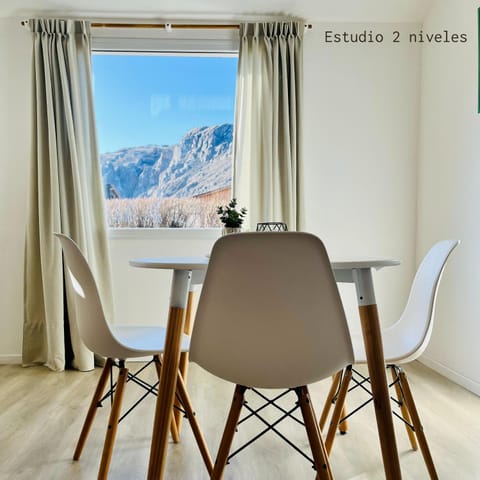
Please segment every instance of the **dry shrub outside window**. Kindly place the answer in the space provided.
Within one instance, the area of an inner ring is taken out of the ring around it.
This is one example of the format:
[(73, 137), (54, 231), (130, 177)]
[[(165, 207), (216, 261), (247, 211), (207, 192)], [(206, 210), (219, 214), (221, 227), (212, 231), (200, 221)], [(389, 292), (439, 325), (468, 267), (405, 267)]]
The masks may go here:
[(205, 228), (221, 226), (216, 211), (217, 206), (228, 201), (231, 195), (231, 189), (229, 188), (195, 197), (181, 198), (149, 198), (127, 199), (105, 199), (108, 224), (110, 228)]

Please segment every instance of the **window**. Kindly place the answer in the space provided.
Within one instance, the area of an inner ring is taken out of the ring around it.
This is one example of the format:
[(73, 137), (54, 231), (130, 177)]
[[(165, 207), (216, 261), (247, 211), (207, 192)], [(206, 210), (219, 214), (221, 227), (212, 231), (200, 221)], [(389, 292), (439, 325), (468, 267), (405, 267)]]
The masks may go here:
[(231, 196), (233, 130), (237, 58), (236, 48), (226, 47), (225, 38), (219, 48), (219, 39), (205, 38), (190, 39), (184, 36), (156, 38), (94, 38), (94, 50), (92, 59), (94, 96), (101, 166), (106, 198), (108, 224), (111, 228), (134, 227), (200, 228), (219, 226), (216, 210), (217, 205), (226, 203)]

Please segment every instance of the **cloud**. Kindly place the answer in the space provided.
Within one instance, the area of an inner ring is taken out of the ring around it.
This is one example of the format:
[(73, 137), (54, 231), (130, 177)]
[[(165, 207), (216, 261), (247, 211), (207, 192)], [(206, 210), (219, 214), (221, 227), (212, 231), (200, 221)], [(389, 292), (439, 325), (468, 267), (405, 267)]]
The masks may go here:
[(152, 94), (150, 101), (150, 108), (152, 117), (156, 117), (161, 113), (167, 111), (171, 109), (171, 99), (170, 95), (160, 94)]
[(233, 102), (231, 97), (227, 95), (188, 95), (179, 97), (179, 109), (189, 111), (207, 110), (212, 111), (226, 111), (231, 110)]

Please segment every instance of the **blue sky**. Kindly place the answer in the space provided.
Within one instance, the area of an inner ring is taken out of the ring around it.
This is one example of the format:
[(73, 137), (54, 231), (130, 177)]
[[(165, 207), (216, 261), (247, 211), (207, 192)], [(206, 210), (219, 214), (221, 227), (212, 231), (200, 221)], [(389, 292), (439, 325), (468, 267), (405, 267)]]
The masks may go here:
[(233, 122), (237, 63), (237, 57), (227, 57), (147, 55), (115, 55), (93, 54), (93, 82), (99, 149), (100, 153), (112, 152), (122, 148), (154, 144), (167, 145), (178, 143), (182, 136), (192, 128)]

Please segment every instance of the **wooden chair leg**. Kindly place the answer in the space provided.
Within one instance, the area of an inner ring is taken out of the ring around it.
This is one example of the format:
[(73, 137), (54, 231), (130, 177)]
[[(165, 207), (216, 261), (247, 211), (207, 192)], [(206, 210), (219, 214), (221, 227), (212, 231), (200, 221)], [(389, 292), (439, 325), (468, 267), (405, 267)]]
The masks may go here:
[(399, 376), (404, 397), (407, 408), (411, 417), (415, 432), (429, 475), (431, 480), (438, 480), (438, 477), (423, 429), (410, 388), (405, 372), (401, 369)]
[(335, 375), (332, 376), (332, 383), (320, 417), (319, 426), (321, 431), (323, 431), (333, 400), (338, 389), (339, 384), (341, 379), (342, 371), (338, 371)]
[(124, 362), (120, 361), (120, 366), (115, 393), (109, 419), (107, 431), (105, 439), (101, 462), (97, 480), (107, 479), (109, 467), (110, 463), (117, 430), (121, 407), (123, 399), (124, 389), (128, 375), (128, 369), (124, 367)]
[(295, 389), (304, 421), (313, 457), (318, 480), (333, 480), (333, 476), (329, 462), (327, 453), (321, 436), (321, 432), (315, 416), (314, 410), (312, 405), (307, 386), (302, 386)]
[(348, 366), (348, 367), (344, 369), (343, 379), (342, 380), (332, 416), (325, 443), (325, 447), (328, 454), (330, 454), (338, 425), (341, 417), (344, 410), (344, 406), (346, 397), (348, 390), (349, 385), (352, 377), (352, 366)]
[(243, 405), (246, 386), (236, 385), (232, 403), (224, 431), (211, 477), (211, 480), (222, 480), (224, 470), (228, 457), (237, 425)]
[[(400, 381), (398, 376), (396, 370), (395, 366), (390, 366), (391, 373), (392, 379), (394, 383), (395, 388), (397, 397), (403, 418), (410, 424), (412, 423), (408, 409), (405, 403), (404, 395), (400, 386)], [(413, 450), (417, 450), (418, 448), (416, 437), (414, 432), (409, 425), (405, 424), (405, 426), (410, 442), (411, 446)]]
[[(173, 412), (172, 413), (172, 418), (170, 426), (170, 431), (173, 443), (179, 443), (180, 441), (180, 437), (176, 421), (175, 420)], [(161, 361), (159, 356), (158, 355), (154, 355), (153, 357), (158, 379), (159, 380), (160, 380), (161, 372)]]
[(172, 439), (172, 440), (175, 444), (180, 442), (180, 435), (179, 433), (177, 424), (175, 420), (175, 413), (176, 409), (172, 411), (172, 417), (170, 427), (170, 432)]
[[(343, 435), (347, 433), (348, 429), (348, 420), (344, 419), (346, 420), (340, 421), (339, 422), (338, 429), (341, 435), (342, 434)], [(342, 408), (341, 415), (341, 419), (346, 417), (347, 416), (346, 399), (345, 402)]]
[(186, 415), (189, 421), (195, 438), (208, 472), (211, 475), (213, 471), (213, 462), (206, 443), (197, 420), (183, 379), (179, 372), (177, 383), (177, 391), (183, 407), (185, 409)]
[(110, 374), (110, 370), (113, 363), (113, 359), (108, 358), (104, 366), (89, 407), (73, 456), (73, 460), (79, 460), (80, 457), (85, 444), (98, 408), (105, 389), (106, 384)]

